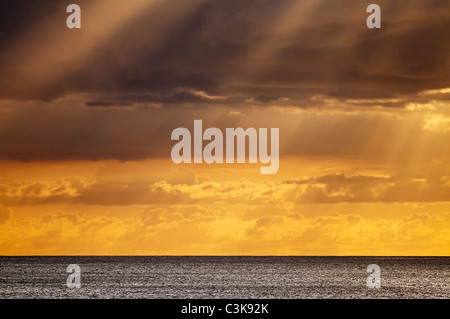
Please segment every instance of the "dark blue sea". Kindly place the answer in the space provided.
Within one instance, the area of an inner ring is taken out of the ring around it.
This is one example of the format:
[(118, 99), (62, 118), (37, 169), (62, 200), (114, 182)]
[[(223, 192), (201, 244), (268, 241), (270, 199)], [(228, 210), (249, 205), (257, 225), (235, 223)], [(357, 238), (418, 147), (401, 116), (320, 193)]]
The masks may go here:
[[(141, 257), (129, 256), (117, 257), (66, 256), (62, 257), (0, 257), (0, 299), (21, 298), (149, 298), (153, 299), (166, 298), (244, 298), (274, 298), (278, 299), (315, 298), (450, 298), (450, 257), (249, 257), (231, 257), (227, 256), (213, 257)], [(368, 264), (378, 264), (381, 269), (381, 288), (367, 288), (366, 280), (368, 276), (367, 269)], [(68, 264), (78, 264), (81, 270), (81, 288), (68, 288), (66, 282), (69, 275), (66, 271)]]

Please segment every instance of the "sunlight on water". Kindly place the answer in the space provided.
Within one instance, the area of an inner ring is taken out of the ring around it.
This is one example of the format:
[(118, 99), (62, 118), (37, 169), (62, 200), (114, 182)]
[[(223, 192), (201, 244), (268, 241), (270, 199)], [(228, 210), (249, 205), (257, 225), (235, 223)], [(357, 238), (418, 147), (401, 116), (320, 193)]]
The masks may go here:
[[(0, 298), (7, 298), (256, 298), (446, 298), (450, 298), (450, 257), (444, 257), (0, 257)], [(374, 263), (381, 267), (381, 289), (370, 289), (366, 287), (367, 266)], [(67, 276), (66, 267), (70, 264), (78, 264), (81, 268), (81, 289), (69, 289), (66, 285)]]

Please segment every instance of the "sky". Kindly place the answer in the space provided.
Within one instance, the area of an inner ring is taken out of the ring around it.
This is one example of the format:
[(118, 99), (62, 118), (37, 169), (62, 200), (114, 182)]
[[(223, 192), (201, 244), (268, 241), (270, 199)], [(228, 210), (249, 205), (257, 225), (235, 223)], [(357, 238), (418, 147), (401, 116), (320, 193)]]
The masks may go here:
[[(375, 1), (355, 0), (280, 0), (218, 1), (196, 0), (136, 0), (58, 1), (4, 0), (0, 14), (0, 255), (430, 255), (449, 256), (450, 246), (450, 2), (445, 0), (380, 0), (382, 28), (368, 29), (366, 7)], [(173, 164), (171, 132), (178, 127), (192, 129), (195, 120), (202, 119), (204, 128), (280, 128), (280, 166), (276, 175), (260, 175), (259, 164)], [(81, 29), (66, 28), (66, 7), (74, 2), (81, 6)]]

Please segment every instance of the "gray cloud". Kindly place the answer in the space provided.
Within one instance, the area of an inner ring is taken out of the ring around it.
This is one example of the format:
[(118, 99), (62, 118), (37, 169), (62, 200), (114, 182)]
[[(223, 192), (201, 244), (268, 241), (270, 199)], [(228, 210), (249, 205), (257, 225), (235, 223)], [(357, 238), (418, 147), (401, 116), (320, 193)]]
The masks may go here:
[(284, 182), (288, 184), (306, 185), (306, 189), (297, 196), (297, 203), (327, 203), (350, 202), (426, 202), (449, 201), (449, 185), (447, 176), (437, 178), (433, 177), (429, 178), (409, 178), (400, 176), (390, 177), (381, 177), (360, 175), (346, 176), (342, 174), (324, 175), (311, 178)]
[[(60, 13), (61, 8), (48, 1), (40, 2), (39, 10), (34, 13), (27, 10), (29, 1), (6, 1), (0, 19), (7, 28), (0, 28), (0, 35), (5, 49), (0, 56), (0, 63), (7, 71), (8, 76), (0, 79), (0, 97), (27, 99), (54, 99), (70, 93), (96, 93), (99, 100), (89, 102), (91, 106), (125, 105), (138, 101), (169, 104), (187, 104), (217, 103), (179, 90), (183, 88), (225, 97), (224, 104), (235, 104), (252, 99), (263, 104), (282, 98), (287, 98), (301, 106), (301, 101), (317, 94), (343, 98), (370, 98), (391, 97), (401, 94), (413, 94), (423, 90), (450, 86), (448, 53), (450, 48), (450, 4), (446, 1), (383, 1), (383, 25), (381, 30), (368, 30), (365, 25), (365, 9), (369, 1), (317, 1), (307, 15), (298, 12), (299, 17), (283, 30), (276, 29), (286, 13), (297, 9), (298, 1), (287, 0), (279, 1), (258, 0), (251, 3), (234, 0), (223, 2), (203, 2), (173, 28), (155, 45), (153, 39), (158, 31), (149, 16), (156, 13), (145, 11), (121, 28), (112, 38), (98, 44), (97, 49), (84, 59), (78, 67), (66, 66), (71, 70), (62, 77), (38, 87), (27, 87), (22, 77), (16, 77), (15, 70), (26, 75), (27, 61), (13, 60), (8, 49), (22, 36), (27, 27), (20, 18), (23, 13), (30, 20), (30, 26), (58, 16), (54, 24), (64, 21), (65, 15)], [(155, 9), (161, 15), (170, 15), (170, 10), (163, 6)], [(89, 29), (79, 30), (89, 37)], [(83, 8), (87, 2), (79, 1)]]
[[(438, 91), (426, 95), (422, 91), (449, 87), (450, 5), (449, 1), (383, 1), (382, 30), (368, 30), (365, 25), (367, 1), (326, 1), (304, 2), (295, 0), (212, 1), (181, 1), (187, 11), (180, 19), (174, 7), (161, 0), (157, 6), (144, 9), (124, 24), (111, 36), (96, 42), (93, 50), (79, 61), (71, 59), (76, 42), (91, 34), (89, 2), (80, 0), (86, 23), (80, 31), (65, 29), (65, 2), (44, 1), (32, 5), (26, 0), (14, 1), (6, 0), (0, 15), (0, 39), (3, 48), (0, 53), (0, 160), (139, 160), (149, 158), (168, 158), (171, 149), (170, 132), (177, 127), (192, 127), (193, 119), (202, 119), (207, 127), (281, 127), (280, 156), (326, 156), (367, 160), (377, 162), (400, 163), (409, 160), (418, 146), (423, 147), (419, 161), (446, 160), (449, 154), (447, 131), (433, 132), (424, 130), (424, 120), (358, 112), (373, 107), (400, 109), (411, 103), (425, 104), (431, 101), (449, 101), (450, 94)], [(268, 109), (273, 106), (306, 108), (331, 111), (350, 109), (356, 114), (337, 115), (311, 112), (297, 116)], [(57, 74), (41, 75), (37, 62), (49, 67)], [(58, 56), (58, 65), (52, 64), (54, 51), (67, 54), (67, 61)], [(60, 33), (58, 37), (46, 37), (45, 30)], [(56, 38), (65, 40), (61, 46), (53, 42)]]
[[(82, 99), (65, 98), (54, 103), (17, 103), (4, 106), (0, 117), (0, 159), (29, 161), (42, 160), (102, 160), (113, 159), (122, 161), (152, 158), (170, 158), (170, 153), (175, 142), (170, 140), (172, 130), (178, 127), (185, 127), (192, 130), (195, 119), (202, 119), (204, 128), (217, 127), (224, 131), (226, 127), (280, 127), (280, 156), (317, 156), (339, 158), (350, 158), (374, 163), (403, 166), (415, 154), (414, 163), (429, 163), (436, 160), (445, 162), (450, 153), (450, 148), (447, 143), (450, 132), (426, 130), (424, 119), (413, 112), (404, 111), (391, 114), (381, 114), (370, 112), (329, 114), (320, 110), (297, 114), (276, 109), (243, 107), (229, 108), (210, 105), (207, 109), (202, 107), (151, 107), (144, 103), (131, 104), (126, 107), (120, 106), (114, 107), (113, 102), (91, 102), (90, 98)], [(90, 102), (92, 107), (84, 106)]]

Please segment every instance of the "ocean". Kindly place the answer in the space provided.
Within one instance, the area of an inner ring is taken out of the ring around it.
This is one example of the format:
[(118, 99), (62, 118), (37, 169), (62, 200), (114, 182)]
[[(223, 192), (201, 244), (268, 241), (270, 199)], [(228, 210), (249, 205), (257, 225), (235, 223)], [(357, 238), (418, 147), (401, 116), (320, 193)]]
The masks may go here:
[[(170, 256), (115, 256), (101, 257), (97, 256), (31, 257), (4, 257), (0, 258), (0, 299), (29, 298), (126, 298), (169, 299), (173, 298), (190, 299), (198, 298), (243, 299), (253, 298), (262, 299), (333, 298), (450, 298), (450, 257), (302, 257), (204, 256), (200, 257)], [(68, 264), (78, 264), (81, 270), (81, 288), (68, 288), (66, 282), (69, 275), (66, 271)], [(368, 276), (367, 269), (368, 264), (378, 264), (381, 270), (381, 288), (368, 288), (366, 282)]]

